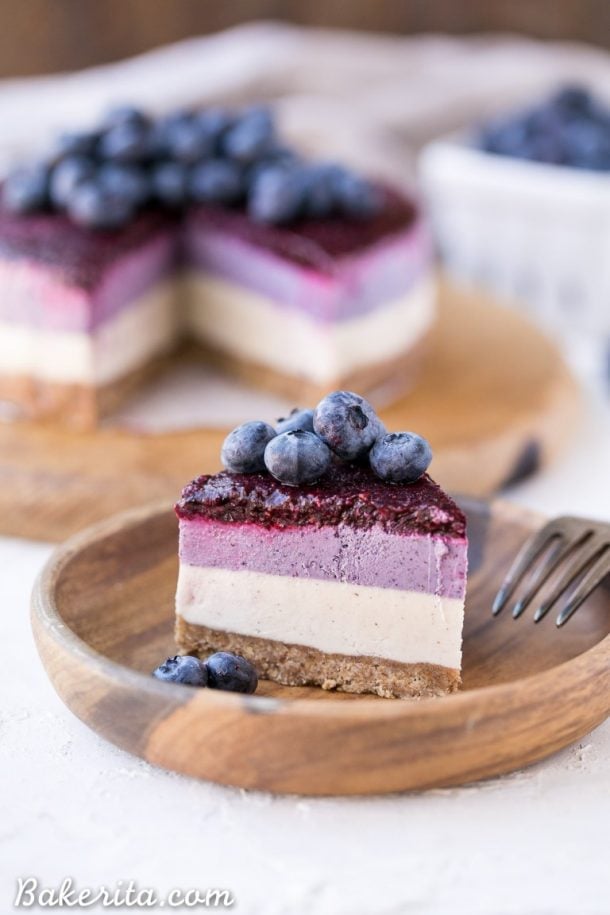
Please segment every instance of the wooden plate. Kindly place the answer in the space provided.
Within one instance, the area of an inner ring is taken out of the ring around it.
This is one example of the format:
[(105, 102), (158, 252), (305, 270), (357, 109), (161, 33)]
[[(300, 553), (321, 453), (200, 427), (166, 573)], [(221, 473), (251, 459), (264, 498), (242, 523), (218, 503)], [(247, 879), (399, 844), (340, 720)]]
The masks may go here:
[(454, 785), (513, 770), (543, 758), (587, 733), (610, 713), (610, 596), (599, 590), (562, 631), (549, 616), (537, 627), (527, 617), (515, 622), (508, 614), (492, 620), (488, 609), (500, 579), (517, 548), (540, 520), (505, 504), (466, 503), (469, 520), (471, 570), (466, 615), (463, 691), (448, 698), (408, 701), (334, 694), (313, 688), (285, 688), (264, 681), (253, 697), (160, 683), (148, 673), (173, 650), (173, 599), (177, 575), (175, 518), (167, 507), (150, 507), (114, 517), (73, 538), (55, 553), (38, 581), (33, 598), (33, 627), (41, 659), (60, 697), (77, 716), (105, 738), (150, 762), (191, 775), (241, 787), (307, 794), (363, 794)]
[[(488, 295), (460, 292), (447, 284), (441, 285), (440, 318), (421, 379), (411, 394), (382, 414), (389, 428), (413, 428), (430, 440), (434, 449), (433, 476), (449, 490), (477, 496), (489, 496), (508, 482), (545, 466), (557, 454), (566, 438), (572, 434), (578, 413), (578, 389), (554, 346), (518, 312), (498, 306)], [(112, 513), (157, 499), (174, 500), (185, 483), (196, 475), (219, 470), (219, 451), (226, 429), (194, 429), (147, 435), (123, 428), (109, 427), (90, 433), (80, 433), (34, 424), (0, 424), (0, 533), (56, 541)]]

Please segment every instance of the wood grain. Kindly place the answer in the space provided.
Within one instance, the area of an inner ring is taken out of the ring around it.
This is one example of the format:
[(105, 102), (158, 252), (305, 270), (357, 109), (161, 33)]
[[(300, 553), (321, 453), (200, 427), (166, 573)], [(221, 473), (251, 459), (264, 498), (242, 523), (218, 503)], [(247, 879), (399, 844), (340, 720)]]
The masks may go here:
[[(557, 455), (567, 437), (574, 434), (579, 402), (577, 387), (554, 346), (516, 311), (501, 307), (484, 294), (462, 291), (442, 283), (440, 294), (440, 320), (432, 336), (428, 358), (416, 389), (381, 415), (390, 429), (413, 429), (429, 438), (434, 449), (433, 474), (447, 489), (477, 496), (491, 495), (512, 479), (543, 467)], [(220, 445), (227, 430), (196, 429), (153, 435), (109, 426), (94, 432), (78, 432), (37, 424), (0, 424), (0, 533), (30, 538), (57, 541), (109, 514), (158, 499), (175, 500), (184, 484), (198, 474), (219, 470)]]
[(257, 19), (280, 19), (304, 25), (387, 31), (393, 34), (439, 32), (454, 34), (489, 31), (512, 32), (548, 39), (579, 40), (608, 47), (610, 34), (608, 4), (603, 0), (540, 0), (536, 3), (491, 3), (487, 0), (470, 0), (458, 3), (453, 0), (428, 0), (424, 3), (387, 0), (383, 3), (359, 0), (346, 3), (341, 0), (234, 0), (230, 3), (207, 3), (200, 0), (104, 0), (100, 2), (77, 0), (3, 0), (0, 36), (0, 76), (14, 76), (72, 69), (106, 62), (139, 53), (155, 46)]
[(257, 694), (249, 697), (160, 683), (148, 673), (173, 650), (173, 599), (177, 574), (175, 517), (167, 507), (154, 506), (112, 518), (72, 539), (55, 553), (36, 585), (32, 608), (34, 634), (44, 666), (63, 701), (85, 723), (113, 743), (156, 764), (194, 776), (242, 787), (305, 794), (365, 794), (453, 785), (507, 772), (545, 757), (587, 733), (610, 714), (610, 596), (606, 590), (595, 594), (564, 630), (556, 630), (550, 617), (535, 627), (527, 617), (515, 622), (507, 613), (496, 620), (490, 618), (490, 601), (513, 554), (541, 520), (510, 506), (467, 501), (471, 565), (466, 613), (463, 691), (445, 698), (416, 701), (382, 699), (261, 683)]

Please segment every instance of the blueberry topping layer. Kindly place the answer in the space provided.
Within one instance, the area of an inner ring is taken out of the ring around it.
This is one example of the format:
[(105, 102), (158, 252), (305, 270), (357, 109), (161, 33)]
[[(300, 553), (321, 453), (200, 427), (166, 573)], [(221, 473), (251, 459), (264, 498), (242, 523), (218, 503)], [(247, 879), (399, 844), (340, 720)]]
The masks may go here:
[(282, 485), (268, 473), (246, 474), (232, 474), (227, 472), (199, 477), (187, 485), (176, 507), (177, 514), (182, 519), (201, 517), (228, 522), (256, 523), (269, 528), (311, 525), (318, 526), (332, 526), (346, 524), (357, 528), (368, 529), (378, 525), (388, 532), (424, 534), (459, 537), (465, 536), (465, 516), (450, 498), (425, 473), (415, 484), (400, 486), (382, 481), (367, 466), (335, 463), (324, 477), (312, 484), (296, 487)]

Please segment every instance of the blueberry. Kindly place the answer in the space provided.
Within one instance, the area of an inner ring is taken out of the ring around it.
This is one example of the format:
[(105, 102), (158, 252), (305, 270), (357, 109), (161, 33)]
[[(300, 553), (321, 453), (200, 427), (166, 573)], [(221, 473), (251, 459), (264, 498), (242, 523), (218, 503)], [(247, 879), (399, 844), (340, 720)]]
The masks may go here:
[(295, 486), (314, 482), (326, 473), (330, 466), (332, 457), (329, 448), (315, 433), (298, 429), (292, 431), (282, 432), (270, 441), (265, 450), (264, 457), (265, 464), (270, 473), (282, 483)]
[(137, 208), (146, 203), (151, 193), (151, 183), (145, 170), (136, 165), (117, 163), (105, 163), (100, 168), (97, 174), (97, 178), (102, 187), (112, 194), (123, 198)]
[(50, 178), (50, 198), (53, 205), (59, 209), (67, 207), (74, 191), (80, 184), (93, 178), (96, 172), (96, 166), (93, 160), (84, 156), (72, 156), (62, 160), (53, 168)]
[(67, 209), (70, 217), (74, 222), (85, 227), (103, 230), (113, 230), (121, 227), (131, 220), (134, 214), (133, 204), (125, 199), (112, 194), (94, 181), (87, 181), (77, 186), (70, 196)]
[(143, 160), (149, 154), (151, 146), (151, 132), (147, 125), (134, 121), (127, 120), (122, 123), (118, 123), (108, 128), (101, 136), (99, 143), (99, 154), (105, 159), (120, 162), (137, 162)]
[(426, 439), (414, 433), (408, 432), (398, 432), (384, 435), (374, 444), (369, 456), (371, 466), (376, 475), (385, 481), (395, 483), (413, 483), (425, 473), (432, 459), (432, 454), (430, 446)]
[(55, 143), (52, 157), (56, 162), (65, 157), (77, 155), (81, 156), (93, 156), (96, 150), (96, 146), (99, 138), (99, 133), (94, 131), (87, 132), (67, 132), (60, 135)]
[(591, 93), (586, 87), (574, 84), (565, 86), (556, 92), (550, 101), (550, 106), (568, 114), (581, 113), (588, 113), (591, 109), (593, 103), (593, 99)]
[(228, 652), (221, 651), (210, 656), (205, 663), (207, 671), (207, 681), (209, 688), (250, 694), (255, 692), (258, 684), (257, 672), (251, 663), (241, 656)]
[(150, 126), (150, 118), (140, 109), (131, 105), (120, 105), (109, 110), (104, 117), (102, 123), (103, 127), (109, 127), (120, 126), (128, 124), (143, 128)]
[(188, 163), (194, 163), (212, 154), (214, 147), (214, 138), (206, 132), (200, 120), (190, 115), (183, 115), (182, 117), (168, 123), (165, 134), (165, 149), (169, 158)]
[(335, 191), (334, 183), (335, 177), (335, 166), (323, 164), (309, 166), (303, 170), (304, 196), (303, 207), (304, 215), (315, 219), (326, 218), (332, 214), (340, 198)]
[(258, 421), (251, 421), (243, 424), (234, 429), (225, 439), (221, 451), (221, 460), (224, 467), (231, 472), (240, 473), (254, 473), (265, 469), (264, 455), (266, 446), (276, 435), (275, 430), (266, 423)]
[(299, 430), (313, 432), (313, 410), (294, 408), (290, 413), (288, 417), (279, 418), (276, 422), (275, 429), (278, 434), (285, 432)]
[(256, 108), (245, 112), (232, 127), (227, 130), (223, 138), (222, 147), (225, 154), (241, 163), (250, 163), (264, 155), (273, 145), (275, 138), (273, 119), (268, 109), (264, 108)]
[(227, 130), (231, 128), (235, 122), (235, 118), (233, 114), (226, 109), (219, 107), (211, 107), (195, 113), (195, 117), (203, 131), (216, 146)]
[(566, 126), (564, 134), (564, 147), (567, 162), (576, 167), (597, 170), (603, 170), (610, 167), (610, 135), (593, 123), (576, 121)]
[(4, 208), (13, 213), (28, 213), (43, 209), (48, 202), (48, 170), (46, 166), (38, 164), (17, 170), (8, 175), (1, 188), (1, 201)]
[(275, 165), (261, 171), (250, 186), (248, 198), (248, 212), (251, 218), (258, 222), (273, 224), (289, 223), (299, 217), (304, 197), (303, 183), (300, 178), (299, 169), (291, 166)]
[(334, 192), (341, 210), (345, 215), (358, 219), (369, 219), (378, 213), (382, 204), (381, 197), (378, 189), (365, 179), (351, 172), (345, 170), (336, 175), (333, 184)]
[(158, 679), (167, 682), (179, 683), (191, 686), (204, 687), (208, 684), (208, 671), (206, 665), (197, 658), (189, 655), (180, 656), (170, 657), (162, 664), (153, 671), (153, 676)]
[(196, 202), (218, 204), (232, 204), (238, 202), (243, 193), (243, 180), (241, 171), (235, 163), (220, 159), (211, 159), (196, 166), (192, 171), (189, 182), (190, 195)]
[(187, 169), (182, 163), (167, 161), (159, 163), (153, 167), (151, 174), (151, 180), (153, 191), (157, 199), (166, 206), (175, 207), (181, 206), (186, 202), (188, 195), (188, 187), (189, 173)]
[(370, 403), (355, 393), (344, 391), (336, 391), (326, 396), (314, 410), (314, 431), (328, 446), (335, 453), (344, 460), (357, 460), (367, 455), (375, 441), (386, 431)]

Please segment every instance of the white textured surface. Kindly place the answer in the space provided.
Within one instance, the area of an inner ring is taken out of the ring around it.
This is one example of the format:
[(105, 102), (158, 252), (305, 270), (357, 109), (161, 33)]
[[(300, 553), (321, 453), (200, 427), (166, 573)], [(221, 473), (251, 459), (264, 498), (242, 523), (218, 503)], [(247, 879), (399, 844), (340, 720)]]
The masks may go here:
[[(33, 577), (51, 550), (46, 546), (0, 539), (0, 628), (4, 660), (0, 668), (0, 912), (10, 911), (15, 876), (35, 873), (49, 886), (69, 873), (83, 886), (132, 878), (163, 891), (173, 886), (227, 886), (237, 895), (237, 911), (253, 915), (447, 915), (609, 915), (610, 891), (607, 872), (610, 811), (610, 720), (572, 748), (522, 772), (465, 788), (383, 798), (322, 800), (279, 798), (218, 787), (162, 772), (108, 745), (71, 716), (53, 692), (36, 657), (26, 613)], [(588, 424), (572, 451), (544, 476), (515, 488), (510, 497), (549, 514), (567, 510), (610, 517), (607, 475), (610, 464), (610, 419), (606, 408), (592, 408)]]

